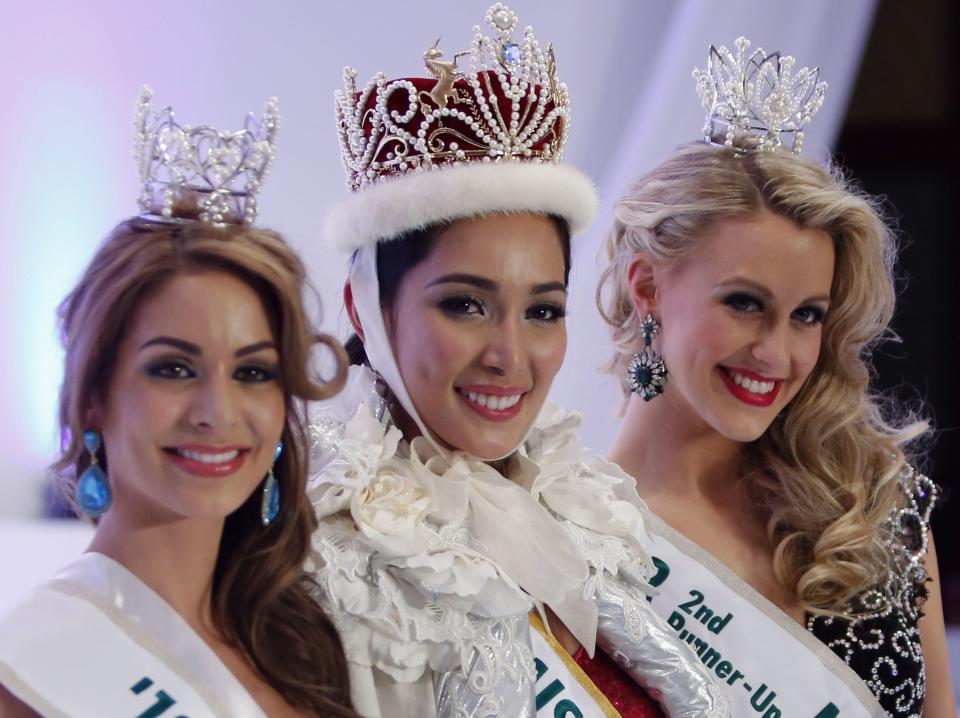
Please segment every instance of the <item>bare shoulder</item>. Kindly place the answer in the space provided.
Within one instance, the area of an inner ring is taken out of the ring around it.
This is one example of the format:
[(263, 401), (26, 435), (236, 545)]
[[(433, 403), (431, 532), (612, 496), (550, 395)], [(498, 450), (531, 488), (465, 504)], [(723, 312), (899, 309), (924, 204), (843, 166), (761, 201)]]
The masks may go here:
[(0, 718), (42, 718), (42, 716), (18, 699), (0, 683)]

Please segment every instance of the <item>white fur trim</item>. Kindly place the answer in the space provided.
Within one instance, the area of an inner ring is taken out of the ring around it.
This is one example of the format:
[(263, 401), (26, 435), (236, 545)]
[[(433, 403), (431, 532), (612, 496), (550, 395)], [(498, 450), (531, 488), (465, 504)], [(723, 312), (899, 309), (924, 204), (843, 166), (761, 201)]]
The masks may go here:
[(585, 175), (571, 167), (546, 163), (518, 162), (496, 163), (477, 163), (414, 173), (389, 179), (358, 191), (331, 211), (325, 221), (324, 236), (328, 245), (349, 251), (441, 222), (488, 214), (532, 212), (557, 215), (567, 220), (572, 236), (587, 230), (595, 217), (598, 201), (595, 187)]

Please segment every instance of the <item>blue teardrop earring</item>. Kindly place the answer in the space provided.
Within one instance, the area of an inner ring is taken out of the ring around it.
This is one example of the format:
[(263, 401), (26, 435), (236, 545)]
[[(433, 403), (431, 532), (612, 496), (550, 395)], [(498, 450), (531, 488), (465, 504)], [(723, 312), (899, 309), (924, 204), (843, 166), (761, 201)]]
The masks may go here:
[(263, 486), (261, 508), (261, 516), (263, 527), (269, 526), (278, 517), (280, 510), (281, 495), (279, 483), (276, 479), (273, 472), (273, 468), (276, 462), (280, 457), (283, 451), (283, 442), (279, 441), (275, 449), (274, 458)]
[(99, 519), (110, 507), (112, 500), (112, 492), (107, 475), (100, 467), (98, 463), (97, 454), (101, 444), (101, 438), (98, 432), (91, 430), (86, 430), (83, 436), (83, 443), (90, 455), (90, 465), (80, 476), (76, 484), (74, 496), (76, 504), (82, 512), (92, 519)]
[(652, 348), (652, 339), (659, 333), (660, 324), (653, 315), (648, 313), (642, 320), (640, 329), (644, 342), (644, 348), (639, 352), (633, 355), (627, 370), (627, 380), (631, 391), (641, 396), (646, 402), (663, 393), (668, 377), (668, 371), (662, 356)]

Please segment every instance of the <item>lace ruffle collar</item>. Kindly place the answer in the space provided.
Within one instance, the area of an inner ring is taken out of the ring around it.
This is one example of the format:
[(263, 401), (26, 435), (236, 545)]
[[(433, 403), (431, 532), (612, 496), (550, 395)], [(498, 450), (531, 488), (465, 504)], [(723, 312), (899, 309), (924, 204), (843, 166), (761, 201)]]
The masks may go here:
[(441, 455), (422, 437), (405, 443), (398, 428), (377, 418), (385, 415), (370, 370), (354, 367), (345, 391), (335, 401), (311, 407), (312, 468), (309, 494), (322, 524), (313, 539), (316, 560), (313, 566), (351, 662), (378, 667), (399, 681), (416, 680), (428, 666), (435, 671), (457, 668), (477, 637), (481, 621), (525, 613), (533, 606), (530, 596), (551, 606), (591, 654), (596, 636), (597, 614), (592, 598), (598, 580), (629, 565), (642, 578), (647, 565), (643, 524), (632, 480), (602, 457), (588, 457), (579, 437), (580, 416), (545, 406), (526, 442), (508, 461), (508, 479), (487, 464), (459, 451)]

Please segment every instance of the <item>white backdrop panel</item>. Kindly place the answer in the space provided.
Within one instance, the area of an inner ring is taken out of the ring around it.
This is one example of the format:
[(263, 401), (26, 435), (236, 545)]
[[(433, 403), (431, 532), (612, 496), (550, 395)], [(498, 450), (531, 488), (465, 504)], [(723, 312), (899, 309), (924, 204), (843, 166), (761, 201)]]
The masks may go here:
[[(29, 1), (4, 0), (0, 30), (0, 278), (0, 333), (4, 342), (0, 370), (7, 380), (0, 398), (0, 517), (32, 516), (41, 512), (44, 468), (53, 456), (55, 402), (61, 364), (54, 323), (54, 310), (109, 227), (133, 212), (137, 188), (130, 143), (133, 101), (142, 82), (152, 83), (158, 102), (174, 104), (180, 121), (238, 127), (246, 110), (260, 110), (267, 97), (279, 95), (283, 116), (278, 159), (262, 197), (261, 224), (282, 230), (306, 259), (323, 300), (323, 327), (343, 335), (347, 327), (338, 302), (346, 258), (326, 251), (317, 240), (321, 215), (345, 193), (334, 130), (332, 100), (344, 64), (353, 64), (364, 79), (383, 69), (393, 76), (423, 74), (421, 55), (440, 33), (447, 51), (470, 45), (473, 24), (482, 23), (486, 2), (255, 2), (251, 0), (168, 0), (162, 3)], [(570, 353), (553, 391), (556, 401), (584, 412), (587, 442), (602, 451), (610, 443), (620, 399), (616, 383), (595, 373), (611, 348), (594, 308), (595, 254), (611, 204), (629, 182), (665, 156), (674, 146), (698, 136), (703, 119), (689, 71), (704, 63), (709, 42), (731, 44), (740, 33), (769, 49), (781, 47), (804, 64), (820, 63), (831, 86), (827, 105), (808, 133), (807, 152), (821, 152), (832, 143), (841, 121), (874, 8), (874, 0), (810, 0), (802, 5), (764, 0), (605, 0), (601, 2), (514, 0), (521, 25), (533, 24), (541, 43), (554, 42), (560, 77), (571, 87), (575, 117), (566, 158), (595, 179), (602, 197), (602, 216), (594, 231), (575, 250)]]

